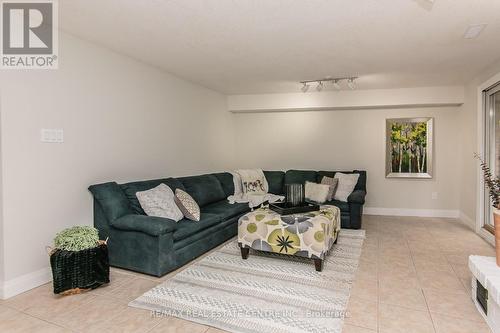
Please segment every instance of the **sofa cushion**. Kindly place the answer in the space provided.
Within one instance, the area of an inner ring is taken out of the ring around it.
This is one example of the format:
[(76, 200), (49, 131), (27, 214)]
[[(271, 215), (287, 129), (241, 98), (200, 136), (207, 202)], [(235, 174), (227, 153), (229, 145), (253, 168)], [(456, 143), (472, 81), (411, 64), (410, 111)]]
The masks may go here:
[(168, 219), (159, 217), (140, 215), (133, 214), (129, 214), (117, 219), (111, 223), (112, 227), (119, 230), (140, 232), (145, 233), (151, 236), (158, 236), (167, 233), (172, 232), (176, 229), (177, 225), (175, 221)]
[(342, 213), (348, 213), (350, 208), (349, 207), (349, 203), (336, 200), (332, 200), (324, 203), (326, 205), (333, 205), (337, 207), (341, 210)]
[(229, 173), (225, 172), (223, 173), (217, 173), (213, 174), (219, 181), (225, 193), (226, 198), (227, 197), (234, 194), (234, 186), (233, 175)]
[(166, 179), (161, 179), (142, 181), (132, 182), (120, 185), (125, 194), (129, 201), (131, 209), (137, 214), (146, 215), (140, 204), (137, 198), (136, 193), (140, 191), (148, 190), (156, 187), (162, 183), (170, 187), (170, 189), (175, 192), (177, 188), (185, 189), (184, 188), (181, 182), (174, 178), (164, 178)]
[(181, 240), (200, 231), (210, 227), (216, 224), (221, 222), (221, 218), (219, 215), (206, 213), (202, 213), (200, 219), (197, 223), (187, 219), (183, 219), (177, 222), (176, 230), (173, 235), (174, 242)]
[(200, 207), (202, 207), (210, 203), (222, 200), (226, 198), (225, 193), (219, 180), (213, 175), (200, 175), (198, 176), (194, 176), (178, 178), (182, 183), (184, 187), (186, 192), (190, 194)]
[(284, 183), (285, 173), (282, 171), (264, 171), (264, 174), (268, 183), (269, 189), (269, 193), (276, 194), (280, 195), (284, 193)]
[(302, 184), (304, 185), (306, 181), (313, 182), (317, 182), (317, 173), (316, 171), (306, 170), (288, 170), (285, 174), (285, 178), (284, 183), (287, 184)]
[(127, 198), (125, 194), (120, 187), (116, 182), (111, 182), (107, 183), (89, 186), (89, 190), (93, 195), (95, 199), (100, 205), (104, 214), (109, 222), (128, 214), (132, 214), (132, 210), (129, 204), (129, 200)]
[(224, 220), (228, 219), (235, 216), (240, 215), (249, 211), (250, 211), (249, 205), (246, 203), (240, 203), (230, 204), (227, 200), (223, 200), (203, 207), (202, 212), (203, 213), (217, 214)]

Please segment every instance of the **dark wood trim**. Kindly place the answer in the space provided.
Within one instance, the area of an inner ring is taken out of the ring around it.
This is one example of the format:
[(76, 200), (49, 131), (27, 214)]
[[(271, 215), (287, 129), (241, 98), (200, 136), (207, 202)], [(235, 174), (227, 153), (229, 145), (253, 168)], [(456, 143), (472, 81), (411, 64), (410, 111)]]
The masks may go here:
[(494, 227), (490, 225), (486, 224), (483, 227), (484, 229), (494, 235), (495, 231), (494, 232)]
[(323, 260), (321, 259), (316, 259), (315, 257), (314, 262), (316, 271), (321, 272), (323, 268)]
[(242, 247), (241, 249), (241, 253), (242, 259), (247, 259), (249, 255), (249, 248), (244, 248)]

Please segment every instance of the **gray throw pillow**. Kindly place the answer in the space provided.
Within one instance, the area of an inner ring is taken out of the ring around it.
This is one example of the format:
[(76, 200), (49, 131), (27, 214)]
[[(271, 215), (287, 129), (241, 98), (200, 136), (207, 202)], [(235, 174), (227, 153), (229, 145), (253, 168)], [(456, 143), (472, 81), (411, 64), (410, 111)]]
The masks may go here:
[(135, 193), (144, 212), (149, 216), (161, 217), (171, 219), (177, 222), (183, 218), (183, 214), (174, 202), (174, 194), (168, 186), (163, 183), (152, 189)]
[(321, 181), (321, 184), (329, 185), (330, 187), (328, 194), (327, 202), (328, 201), (334, 200), (333, 199), (338, 186), (338, 181), (340, 181), (336, 178), (333, 178), (325, 176), (324, 176)]

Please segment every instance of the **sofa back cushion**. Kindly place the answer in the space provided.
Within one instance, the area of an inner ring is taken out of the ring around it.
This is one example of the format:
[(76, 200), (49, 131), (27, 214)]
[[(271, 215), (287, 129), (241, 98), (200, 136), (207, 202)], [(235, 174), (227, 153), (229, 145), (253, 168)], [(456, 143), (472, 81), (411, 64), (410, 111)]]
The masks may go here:
[(366, 192), (366, 171), (355, 170), (353, 171), (318, 171), (317, 176), (317, 181), (319, 184), (324, 176), (325, 176), (333, 178), (337, 172), (340, 172), (346, 174), (351, 174), (356, 173), (360, 175), (357, 183), (354, 189), (355, 190), (362, 190)]
[(268, 183), (269, 189), (269, 193), (276, 194), (280, 195), (284, 193), (284, 185), (285, 173), (282, 171), (264, 171), (264, 174)]
[(285, 185), (288, 184), (302, 184), (304, 185), (306, 181), (313, 182), (317, 182), (317, 173), (316, 171), (308, 170), (288, 170), (285, 174), (285, 179), (284, 181)]
[(132, 213), (132, 210), (130, 206), (129, 201), (124, 193), (120, 187), (116, 182), (108, 182), (108, 183), (93, 185), (89, 187), (89, 190), (92, 194), (101, 207), (104, 214), (109, 223), (121, 217)]
[(142, 181), (133, 182), (122, 184), (120, 185), (128, 200), (131, 208), (135, 214), (146, 215), (139, 202), (137, 198), (136, 193), (140, 191), (144, 191), (152, 189), (163, 183), (164, 184), (170, 187), (170, 188), (174, 193), (177, 188), (184, 189), (182, 183), (178, 180), (174, 178), (164, 178), (166, 179), (161, 179)]
[(219, 181), (220, 182), (223, 189), (226, 197), (227, 197), (234, 194), (234, 183), (232, 174), (231, 174), (227, 172), (222, 172), (224, 173), (217, 173), (213, 174)]
[(186, 192), (189, 193), (198, 204), (201, 207), (214, 202), (226, 199), (226, 195), (222, 186), (220, 182), (216, 176), (208, 174), (208, 175), (193, 176), (178, 178), (178, 180), (182, 182)]

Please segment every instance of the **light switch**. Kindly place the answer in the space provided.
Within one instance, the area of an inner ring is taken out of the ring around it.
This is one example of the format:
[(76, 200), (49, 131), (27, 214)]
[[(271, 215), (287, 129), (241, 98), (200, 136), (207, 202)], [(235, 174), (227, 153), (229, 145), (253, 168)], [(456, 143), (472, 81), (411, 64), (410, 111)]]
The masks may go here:
[(63, 143), (64, 141), (64, 133), (63, 129), (41, 129), (41, 142), (48, 143)]

